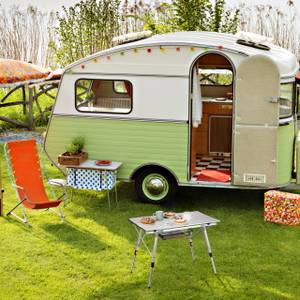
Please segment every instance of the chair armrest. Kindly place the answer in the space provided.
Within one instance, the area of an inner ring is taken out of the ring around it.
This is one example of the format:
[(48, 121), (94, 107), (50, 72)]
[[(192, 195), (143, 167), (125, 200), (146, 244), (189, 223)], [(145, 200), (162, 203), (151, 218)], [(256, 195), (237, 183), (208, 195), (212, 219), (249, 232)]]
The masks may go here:
[(25, 200), (29, 203), (34, 204), (34, 203), (30, 201), (25, 189), (26, 188), (24, 188), (21, 186), (15, 185), (17, 184), (12, 183), (12, 186), (23, 191), (24, 193), (24, 199), (21, 200), (23, 203)]
[(15, 185), (17, 184), (12, 183), (12, 186), (18, 189), (20, 189), (24, 191), (25, 193), (25, 189), (21, 186)]
[(62, 187), (66, 187), (67, 183), (65, 179), (50, 179), (48, 182), (49, 185)]

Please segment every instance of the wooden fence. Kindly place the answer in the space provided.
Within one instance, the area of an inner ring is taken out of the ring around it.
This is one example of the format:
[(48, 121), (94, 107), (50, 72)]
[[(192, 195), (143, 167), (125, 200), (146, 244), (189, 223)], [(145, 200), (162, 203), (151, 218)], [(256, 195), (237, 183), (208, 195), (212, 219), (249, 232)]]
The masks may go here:
[[(57, 89), (59, 84), (59, 80), (52, 80), (39, 83), (27, 85), (20, 85), (13, 88), (0, 100), (0, 120), (8, 123), (13, 124), (19, 127), (23, 127), (33, 130), (35, 121), (34, 118), (34, 112), (33, 107), (35, 103), (38, 111), (38, 117), (42, 117), (46, 112), (52, 111), (52, 105), (42, 109), (42, 106), (40, 104), (40, 96), (45, 95), (49, 97), (54, 100), (56, 98), (49, 92), (56, 89)], [(16, 106), (22, 106), (23, 110), (23, 115), (28, 115), (27, 122), (14, 119), (1, 115), (1, 108), (8, 107), (14, 107)], [(21, 89), (21, 99), (12, 101), (8, 101), (11, 95)]]

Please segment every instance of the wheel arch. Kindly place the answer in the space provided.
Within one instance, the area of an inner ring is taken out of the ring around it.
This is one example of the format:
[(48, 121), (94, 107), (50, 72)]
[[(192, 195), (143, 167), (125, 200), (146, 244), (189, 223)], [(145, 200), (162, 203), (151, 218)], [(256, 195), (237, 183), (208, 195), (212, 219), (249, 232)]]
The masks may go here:
[(135, 180), (138, 175), (145, 170), (148, 169), (154, 168), (159, 169), (170, 174), (177, 186), (179, 183), (179, 182), (178, 178), (174, 172), (167, 167), (164, 166), (156, 163), (147, 163), (142, 165), (141, 165), (134, 169), (130, 176), (130, 180)]

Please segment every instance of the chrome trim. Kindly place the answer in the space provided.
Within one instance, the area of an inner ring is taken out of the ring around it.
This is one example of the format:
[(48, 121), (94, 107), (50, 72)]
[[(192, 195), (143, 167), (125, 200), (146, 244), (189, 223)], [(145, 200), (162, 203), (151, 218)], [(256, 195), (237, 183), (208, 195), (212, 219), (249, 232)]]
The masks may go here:
[(293, 122), (294, 120), (294, 116), (289, 116), (291, 117), (280, 119), (279, 120), (279, 125), (287, 125)]
[(280, 77), (280, 81), (281, 79), (280, 83), (284, 83), (295, 82), (296, 80), (295, 78), (298, 71), (298, 69), (294, 71), (296, 72), (293, 74), (296, 74), (292, 76), (288, 75), (290, 76), (284, 76)]
[(145, 186), (149, 193), (153, 195), (158, 195), (162, 193), (165, 189), (165, 186), (163, 182), (160, 178), (153, 178), (151, 179), (145, 183)]
[[(96, 75), (103, 76), (124, 76), (149, 77), (171, 78), (189, 78), (189, 76), (187, 75), (172, 75), (158, 74), (152, 73), (154, 74), (149, 74), (131, 73), (106, 73), (96, 72), (92, 73), (88, 72), (73, 72), (71, 73), (65, 73), (68, 75), (81, 75), (79, 76), (85, 75), (92, 76)], [(115, 80), (117, 79), (112, 79)], [(82, 79), (81, 77), (80, 79)], [(90, 79), (89, 77), (88, 79)], [(122, 80), (124, 80), (123, 78)]]
[(284, 185), (280, 185), (264, 186), (242, 186), (234, 185), (230, 183), (215, 183), (205, 182), (197, 181), (199, 182), (193, 181), (188, 181), (190, 182), (180, 183), (179, 182), (178, 186), (195, 187), (199, 187), (206, 188), (204, 187), (211, 188), (217, 188), (236, 189), (261, 190), (276, 189), (285, 187), (289, 184)]
[(188, 120), (179, 120), (163, 119), (137, 118), (127, 117), (127, 118), (117, 115), (103, 116), (99, 114), (95, 115), (86, 115), (82, 113), (78, 114), (66, 114), (62, 113), (58, 114), (59, 113), (54, 113), (50, 116), (66, 117), (75, 118), (81, 118), (100, 119), (105, 119), (109, 120), (111, 119), (123, 121), (133, 120), (136, 121), (153, 122), (172, 123), (188, 123)]

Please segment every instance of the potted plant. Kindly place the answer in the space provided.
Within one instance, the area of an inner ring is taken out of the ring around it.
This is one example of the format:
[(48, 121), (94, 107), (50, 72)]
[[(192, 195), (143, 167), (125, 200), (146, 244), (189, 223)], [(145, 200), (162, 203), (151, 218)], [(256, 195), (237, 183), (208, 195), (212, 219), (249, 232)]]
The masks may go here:
[(88, 153), (83, 151), (85, 141), (84, 137), (75, 137), (72, 141), (66, 148), (66, 152), (58, 156), (58, 160), (59, 164), (64, 165), (79, 165), (83, 162), (88, 159)]

